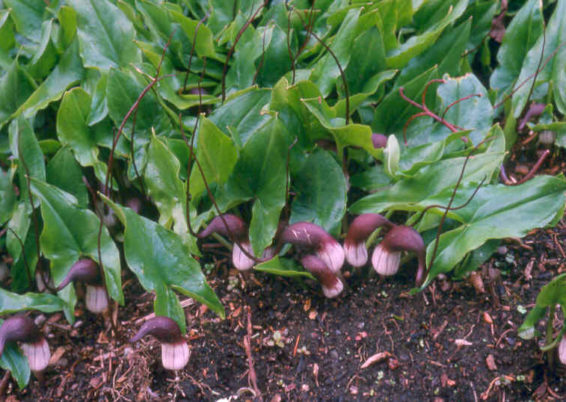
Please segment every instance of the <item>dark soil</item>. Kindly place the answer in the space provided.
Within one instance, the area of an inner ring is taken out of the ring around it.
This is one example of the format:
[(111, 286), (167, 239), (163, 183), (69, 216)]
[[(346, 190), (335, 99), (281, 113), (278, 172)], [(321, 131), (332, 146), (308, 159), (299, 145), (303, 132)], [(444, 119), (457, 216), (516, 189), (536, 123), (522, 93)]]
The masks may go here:
[[(54, 362), (45, 373), (44, 386), (34, 379), (24, 391), (18, 391), (10, 380), (7, 391), (9, 399), (35, 400), (217, 400), (221, 398), (254, 400), (254, 388), (245, 342), (248, 336), (258, 388), (264, 400), (456, 400), (460, 401), (541, 399), (566, 396), (566, 383), (559, 375), (560, 369), (550, 370), (535, 341), (524, 341), (517, 336), (517, 329), (534, 302), (538, 291), (550, 278), (566, 269), (566, 257), (562, 248), (566, 237), (566, 226), (562, 222), (556, 229), (537, 231), (522, 241), (505, 242), (494, 257), (485, 264), (482, 271), (500, 272), (500, 278), (491, 281), (484, 275), (485, 293), (478, 293), (469, 282), (438, 281), (424, 293), (409, 295), (414, 275), (410, 262), (399, 275), (383, 281), (366, 272), (356, 272), (347, 278), (350, 287), (336, 300), (325, 299), (317, 284), (257, 274), (243, 276), (233, 271), (228, 272), (221, 260), (208, 278), (226, 307), (227, 319), (221, 320), (197, 302), (186, 307), (189, 341), (192, 352), (189, 364), (178, 376), (161, 368), (159, 344), (151, 339), (131, 346), (127, 341), (152, 309), (153, 296), (144, 293), (135, 280), (127, 281), (125, 288), (128, 306), (119, 310), (118, 321), (120, 325), (118, 336), (113, 338), (111, 329), (106, 329), (102, 317), (78, 310), (77, 324), (72, 329), (60, 315), (51, 316), (43, 327), (48, 335)], [(365, 369), (361, 366), (377, 353), (376, 362)]]

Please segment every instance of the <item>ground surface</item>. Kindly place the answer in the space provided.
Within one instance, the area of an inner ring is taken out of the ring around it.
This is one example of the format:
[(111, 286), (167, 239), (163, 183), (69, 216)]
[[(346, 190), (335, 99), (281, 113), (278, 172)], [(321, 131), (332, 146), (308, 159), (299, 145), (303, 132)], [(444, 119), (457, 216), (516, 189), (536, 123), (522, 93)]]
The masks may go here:
[[(539, 289), (558, 273), (566, 272), (566, 224), (563, 219), (556, 228), (533, 231), (526, 239), (505, 241), (494, 256), (484, 264), (481, 272), (486, 292), (480, 293), (467, 281), (437, 281), (424, 293), (409, 295), (414, 279), (414, 266), (407, 264), (397, 276), (381, 281), (367, 269), (346, 272), (348, 287), (338, 299), (325, 299), (317, 283), (268, 276), (260, 273), (243, 275), (227, 268), (229, 254), (217, 245), (206, 245), (209, 281), (225, 305), (227, 318), (222, 321), (200, 304), (187, 300), (188, 338), (192, 352), (188, 367), (176, 376), (162, 368), (159, 344), (150, 338), (132, 346), (127, 341), (153, 310), (153, 296), (144, 292), (132, 276), (125, 277), (124, 288), (127, 306), (118, 311), (119, 329), (115, 338), (102, 318), (77, 308), (77, 322), (72, 328), (59, 313), (47, 318), (42, 327), (48, 336), (53, 357), (42, 386), (35, 378), (25, 390), (19, 392), (10, 379), (5, 393), (9, 400), (212, 400), (225, 399), (252, 400), (257, 390), (266, 401), (293, 400), (447, 400), (468, 401), (495, 400), (566, 399), (566, 383), (563, 368), (549, 369), (536, 341), (524, 341), (517, 336), (517, 329), (534, 303)], [(515, 147), (506, 166), (508, 175), (519, 178), (531, 168), (537, 157), (532, 141)], [(550, 175), (566, 171), (564, 152), (553, 152), (540, 170)], [(251, 355), (255, 375), (249, 373)]]
[[(210, 400), (240, 396), (241, 400), (254, 399), (245, 342), (251, 322), (251, 353), (259, 390), (265, 400), (435, 400), (519, 400), (566, 395), (566, 384), (561, 377), (549, 372), (534, 340), (526, 342), (518, 338), (516, 330), (534, 301), (538, 290), (555, 274), (566, 269), (566, 259), (560, 246), (566, 239), (566, 225), (562, 223), (554, 230), (539, 230), (520, 242), (507, 242), (483, 268), (486, 273), (490, 267), (501, 271), (501, 278), (490, 283), (488, 275), (483, 276), (487, 293), (478, 294), (469, 282), (437, 282), (432, 291), (410, 296), (414, 272), (410, 265), (398, 276), (384, 281), (360, 271), (347, 279), (351, 287), (337, 300), (326, 300), (317, 285), (262, 275), (244, 277), (226, 269), (220, 260), (210, 275), (212, 284), (226, 306), (227, 320), (221, 321), (199, 304), (193, 303), (186, 308), (192, 354), (187, 368), (176, 377), (161, 368), (159, 345), (151, 339), (132, 346), (126, 342), (152, 308), (152, 296), (143, 293), (134, 280), (126, 283), (127, 308), (120, 310), (118, 320), (121, 324), (118, 340), (112, 342), (101, 318), (79, 310), (78, 325), (71, 329), (60, 315), (52, 316), (43, 327), (48, 331), (55, 362), (46, 372), (44, 387), (35, 380), (21, 393), (10, 383), (7, 397), (25, 400), (82, 400), (86, 399), (133, 400), (161, 399)], [(379, 353), (377, 361), (365, 369), (361, 367), (370, 357)]]

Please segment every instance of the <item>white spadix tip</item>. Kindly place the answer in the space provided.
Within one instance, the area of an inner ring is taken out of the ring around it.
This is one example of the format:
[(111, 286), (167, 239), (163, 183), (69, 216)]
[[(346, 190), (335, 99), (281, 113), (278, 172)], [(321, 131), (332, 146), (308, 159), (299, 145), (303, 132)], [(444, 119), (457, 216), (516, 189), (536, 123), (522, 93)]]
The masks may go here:
[(383, 276), (390, 276), (395, 274), (398, 272), (400, 263), (401, 256), (401, 252), (394, 251), (388, 250), (381, 242), (375, 249), (372, 255), (372, 264), (374, 268), (377, 273)]
[(566, 335), (564, 336), (563, 336), (559, 344), (558, 351), (558, 355), (560, 362), (564, 365), (566, 365)]
[(333, 286), (331, 287), (322, 286), (323, 294), (324, 292), (325, 297), (329, 298), (333, 298), (338, 296), (343, 290), (343, 284), (341, 280), (337, 278), (337, 279)]
[(249, 242), (243, 242), (239, 244), (237, 243), (234, 244), (233, 249), (232, 258), (233, 264), (235, 268), (241, 271), (249, 270), (254, 266), (255, 262), (244, 253), (240, 247), (240, 244), (248, 254), (253, 255), (253, 250)]
[(101, 313), (107, 309), (109, 304), (108, 299), (105, 288), (102, 286), (86, 285), (86, 291), (85, 300), (86, 308), (90, 311), (94, 313)]
[(35, 372), (43, 371), (48, 365), (51, 356), (49, 346), (45, 338), (41, 337), (41, 339), (35, 342), (27, 343), (22, 343), (21, 348), (24, 354), (27, 358), (30, 369)]
[(355, 267), (360, 267), (364, 266), (367, 262), (368, 258), (368, 252), (364, 242), (356, 243), (351, 243), (347, 242), (344, 246), (345, 257), (349, 264)]
[(181, 340), (175, 343), (162, 343), (162, 364), (165, 369), (172, 370), (180, 370), (184, 368), (187, 364), (189, 360), (190, 354), (190, 350), (188, 345), (185, 340)]
[(335, 273), (339, 272), (344, 262), (345, 257), (344, 250), (340, 244), (333, 239), (332, 241), (324, 242), (322, 246), (317, 253), (318, 257), (326, 264), (331, 271)]

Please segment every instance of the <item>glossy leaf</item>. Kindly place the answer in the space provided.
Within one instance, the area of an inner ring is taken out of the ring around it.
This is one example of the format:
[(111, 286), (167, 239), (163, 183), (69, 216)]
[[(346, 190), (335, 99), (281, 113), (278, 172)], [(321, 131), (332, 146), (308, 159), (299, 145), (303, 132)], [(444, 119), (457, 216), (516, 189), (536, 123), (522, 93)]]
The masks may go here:
[(0, 128), (8, 120), (12, 117), (11, 116), (28, 97), (32, 93), (34, 88), (29, 77), (24, 72), (20, 67), (18, 62), (14, 61), (0, 79)]
[[(106, 90), (106, 95), (109, 114), (115, 125), (119, 127), (129, 110), (133, 106), (144, 89), (145, 84), (142, 85), (138, 78), (131, 73), (127, 73), (120, 70), (111, 69), (109, 75)], [(139, 104), (136, 119), (136, 141), (143, 143), (149, 141), (150, 130), (154, 129), (158, 135), (171, 131), (171, 123), (168, 116), (164, 112), (154, 94), (150, 91), (143, 98)], [(130, 118), (125, 127), (124, 135), (129, 138), (131, 137), (132, 118)]]
[(254, 270), (268, 273), (273, 275), (297, 278), (304, 278), (315, 279), (311, 274), (298, 266), (293, 260), (282, 258), (276, 257), (268, 261), (263, 262), (254, 266)]
[(413, 36), (400, 46), (387, 54), (387, 65), (391, 68), (399, 68), (403, 67), (408, 63), (410, 59), (418, 55), (431, 46), (440, 35), (445, 28), (463, 14), (468, 4), (468, 0), (459, 0), (454, 6), (449, 8), (447, 14), (440, 20), (420, 35)]
[(2, 169), (0, 169), (0, 225), (2, 225), (11, 218), (13, 212), (16, 206), (16, 195), (12, 183), (10, 175)]
[(382, 151), (374, 147), (371, 139), (372, 131), (370, 127), (365, 125), (353, 123), (346, 125), (344, 120), (333, 115), (332, 111), (326, 104), (318, 102), (318, 99), (302, 99), (303, 102), (306, 107), (318, 121), (333, 137), (338, 149), (338, 155), (342, 154), (344, 147), (349, 146), (361, 147), (370, 154), (377, 158), (381, 156)]
[(185, 213), (185, 187), (179, 177), (180, 164), (177, 159), (164, 143), (154, 136), (152, 136), (148, 149), (147, 162), (143, 175), (145, 184), (147, 186), (148, 194), (155, 203), (160, 213), (159, 223), (165, 227), (171, 229), (176, 233), (180, 235), (187, 235), (187, 227)]
[(220, 130), (231, 136), (238, 147), (242, 147), (248, 140), (252, 134), (270, 120), (270, 116), (261, 113), (262, 108), (270, 101), (271, 91), (263, 89), (253, 89), (248, 91), (244, 91), (238, 94), (235, 94), (211, 114), (210, 119)]
[(88, 196), (87, 189), (82, 179), (83, 175), (80, 166), (75, 159), (71, 150), (67, 147), (62, 147), (47, 164), (47, 182), (73, 195), (77, 200), (79, 208), (87, 208), (88, 202)]
[(346, 209), (346, 182), (341, 167), (329, 152), (321, 150), (308, 156), (300, 171), (296, 173), (293, 182), (293, 190), (296, 194), (292, 203), (290, 223), (303, 221), (312, 222), (323, 227), (326, 231), (336, 234), (340, 232), (341, 221)]
[[(170, 295), (160, 294), (172, 290), (193, 298), (209, 307), (224, 319), (224, 308), (217, 297), (207, 283), (198, 263), (190, 256), (190, 252), (180, 236), (158, 224), (138, 215), (130, 209), (122, 207), (105, 198), (105, 202), (113, 209), (125, 227), (124, 238), (124, 251), (127, 265), (138, 278), (145, 290), (160, 293), (159, 300), (159, 305), (163, 306), (161, 299), (170, 299)], [(168, 307), (167, 311), (176, 313), (172, 317), (181, 327), (185, 329), (185, 318), (181, 306)], [(161, 311), (166, 310), (160, 307)], [(171, 305), (170, 300), (167, 305)]]
[(47, 7), (47, 3), (30, 0), (5, 0), (4, 2), (7, 8), (10, 8), (11, 17), (14, 21), (18, 32), (34, 42), (39, 42), (41, 35), (41, 26), (43, 19), (44, 12)]
[(543, 29), (542, 3), (538, 0), (528, 0), (521, 8), (506, 28), (502, 43), (497, 55), (498, 66), (495, 70), (490, 78), (490, 86), (499, 92), (498, 100), (506, 94), (513, 85), (519, 76), (527, 53), (535, 43), (542, 33)]
[(17, 110), (16, 114), (22, 113), (27, 117), (34, 115), (36, 112), (47, 107), (50, 103), (58, 100), (63, 94), (68, 87), (82, 79), (84, 72), (81, 61), (78, 54), (78, 45), (77, 40), (73, 42), (63, 55), (59, 63), (49, 75), (33, 93)]
[[(516, 186), (494, 185), (483, 187), (478, 191), (473, 201), (461, 211), (457, 211), (458, 215), (467, 217), (463, 225), (441, 234), (436, 258), (425, 283), (429, 283), (431, 279), (440, 273), (449, 271), (469, 252), (481, 246), (489, 239), (496, 239), (525, 236), (530, 230), (551, 224), (561, 217), (564, 209), (566, 185), (565, 177), (538, 176), (521, 185)], [(429, 264), (433, 247), (432, 242), (427, 249), (427, 256)]]
[(79, 163), (83, 166), (95, 166), (98, 162), (98, 150), (94, 133), (88, 126), (88, 118), (91, 107), (91, 98), (86, 91), (81, 88), (75, 88), (66, 92), (64, 96), (58, 111), (56, 124), (58, 137), (62, 144), (70, 146), (74, 153)]
[[(341, 25), (339, 30), (333, 39), (332, 43), (329, 47), (331, 48), (338, 60), (342, 68), (345, 69), (350, 61), (350, 54), (351, 44), (355, 38), (356, 28), (360, 13), (360, 9), (354, 9), (349, 11), (344, 21)], [(333, 56), (327, 53), (315, 66), (310, 78), (319, 88), (321, 93), (326, 97), (332, 90), (340, 76), (340, 71)]]
[[(356, 214), (369, 213), (379, 213), (388, 209), (417, 210), (422, 209), (416, 205), (444, 190), (453, 188), (457, 181), (465, 160), (464, 156), (455, 158), (445, 159), (433, 164), (425, 166), (410, 177), (402, 179), (386, 190), (366, 196), (355, 203), (349, 208), (351, 212)], [(469, 159), (461, 182), (478, 182), (485, 178), (488, 183), (494, 172), (498, 172), (504, 156), (504, 144), (503, 133), (499, 127), (495, 126), (492, 130), (495, 139), (488, 150)]]
[[(566, 48), (563, 43), (566, 42), (566, 20), (563, 15), (566, 15), (566, 0), (558, 0), (553, 14), (548, 23), (544, 37), (540, 36), (533, 47), (529, 50), (525, 57), (525, 61), (521, 69), (517, 82), (520, 83), (533, 75), (537, 69), (542, 56), (543, 63), (551, 54), (552, 58), (537, 75), (535, 86), (552, 80), (558, 89), (565, 81), (566, 75), (562, 72), (566, 66)], [(512, 100), (514, 115), (516, 118), (520, 116), (527, 102), (527, 98), (531, 90), (532, 82), (532, 78), (528, 85), (524, 85), (517, 90), (513, 95)], [(562, 113), (566, 113), (566, 97), (563, 97), (563, 89), (559, 89), (558, 94), (555, 98), (556, 104), (558, 108)]]
[[(32, 191), (41, 201), (41, 212), (44, 223), (43, 230), (40, 238), (42, 251), (49, 260), (54, 283), (58, 285), (66, 275), (71, 267), (78, 259), (87, 257), (99, 263), (98, 252), (98, 245), (99, 219), (92, 211), (80, 208), (75, 197), (53, 186), (38, 180), (32, 180)], [(118, 250), (108, 233), (107, 229), (103, 226), (100, 244), (106, 284), (110, 296), (122, 305), (124, 301), (121, 286), (120, 257)]]
[(85, 67), (94, 67), (103, 70), (108, 70), (113, 67), (124, 67), (132, 63), (136, 64), (141, 61), (140, 52), (133, 42), (135, 32), (132, 24), (118, 7), (107, 0), (69, 0), (70, 4), (77, 13), (78, 23), (78, 35), (80, 46), (80, 51)]
[[(439, 86), (437, 90), (438, 100), (438, 109), (443, 111), (450, 107), (445, 114), (443, 113), (445, 119), (451, 123), (466, 130), (471, 130), (470, 137), (473, 143), (477, 144), (484, 139), (492, 124), (494, 112), (491, 104), (489, 100), (487, 91), (475, 75), (468, 74), (464, 76), (454, 79), (446, 79), (444, 83)], [(462, 99), (471, 95), (471, 98), (458, 102), (458, 100)], [(445, 128), (445, 132), (449, 131)]]
[(65, 304), (58, 296), (42, 293), (27, 293), (22, 295), (10, 292), (0, 288), (0, 314), (11, 314), (24, 311), (33, 310), (37, 310), (46, 313), (51, 313), (64, 310)]
[[(237, 151), (231, 139), (227, 136), (206, 117), (202, 117), (199, 126), (196, 152), (196, 156), (202, 168), (205, 177), (209, 186), (215, 183), (220, 186), (226, 182), (232, 172), (237, 159)], [(190, 192), (193, 197), (199, 197), (205, 190), (204, 182), (200, 171), (195, 164), (191, 173)]]
[(222, 211), (245, 201), (254, 200), (249, 231), (250, 240), (255, 253), (259, 255), (270, 244), (278, 225), (281, 210), (285, 202), (286, 162), (288, 141), (285, 129), (281, 121), (273, 117), (269, 122), (254, 133), (242, 149), (231, 176), (227, 182), (222, 196), (219, 200)]

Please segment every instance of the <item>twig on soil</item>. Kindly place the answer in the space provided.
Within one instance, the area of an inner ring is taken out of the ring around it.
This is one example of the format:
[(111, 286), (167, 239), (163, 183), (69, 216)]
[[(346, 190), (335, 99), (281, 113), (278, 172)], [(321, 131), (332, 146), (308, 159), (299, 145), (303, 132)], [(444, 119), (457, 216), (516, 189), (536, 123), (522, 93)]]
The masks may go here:
[(492, 389), (495, 385), (500, 385), (502, 379), (510, 382), (514, 382), (515, 378), (511, 376), (507, 375), (502, 375), (504, 376), (499, 376), (493, 379), (490, 383), (487, 389), (484, 393), (482, 393), (480, 397), (483, 401), (488, 399)]
[(293, 357), (295, 357), (297, 352), (297, 350), (301, 336), (300, 337), (300, 333), (297, 337), (294, 347), (293, 352)]
[(384, 352), (380, 352), (375, 354), (371, 356), (362, 364), (360, 368), (363, 369), (369, 367), (374, 364), (385, 360), (391, 357), (391, 353), (390, 353), (386, 351)]
[(566, 259), (566, 254), (559, 241), (558, 240), (558, 236), (555, 232), (552, 237), (555, 244), (563, 258)]
[(470, 386), (471, 386), (474, 398), (474, 402), (478, 402), (478, 399), (476, 391), (474, 385), (472, 381), (470, 381)]
[(249, 306), (246, 306), (247, 314), (247, 334), (244, 338), (244, 346), (248, 361), (249, 370), (248, 373), (248, 380), (253, 388), (256, 397), (261, 401), (262, 400), (261, 392), (258, 387), (257, 382), (257, 378), (254, 366), (254, 362), (251, 349), (251, 341), (253, 333), (252, 330), (251, 314), (251, 310)]

